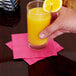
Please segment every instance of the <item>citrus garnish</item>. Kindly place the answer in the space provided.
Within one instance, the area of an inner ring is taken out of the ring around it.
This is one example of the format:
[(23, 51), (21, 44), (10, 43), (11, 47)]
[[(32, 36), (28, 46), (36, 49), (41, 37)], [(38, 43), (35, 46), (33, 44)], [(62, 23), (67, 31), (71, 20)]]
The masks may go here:
[(47, 12), (56, 12), (60, 10), (62, 6), (62, 0), (45, 0), (43, 4), (43, 10)]

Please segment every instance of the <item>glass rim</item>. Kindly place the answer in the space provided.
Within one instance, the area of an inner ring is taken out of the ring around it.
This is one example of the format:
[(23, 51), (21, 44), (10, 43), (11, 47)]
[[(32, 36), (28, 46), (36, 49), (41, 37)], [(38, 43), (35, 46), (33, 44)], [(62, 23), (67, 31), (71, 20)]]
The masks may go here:
[[(31, 3), (36, 2), (42, 2), (43, 3), (45, 1), (37, 1), (39, 0), (35, 1), (34, 0), (32, 1), (31, 1), (27, 4), (26, 9), (27, 7), (27, 11), (29, 11), (29, 8), (28, 8)], [(37, 14), (33, 13), (31, 14), (40, 15), (46, 15), (44, 14)], [(50, 13), (51, 15), (51, 10), (50, 12), (46, 12), (46, 14)]]

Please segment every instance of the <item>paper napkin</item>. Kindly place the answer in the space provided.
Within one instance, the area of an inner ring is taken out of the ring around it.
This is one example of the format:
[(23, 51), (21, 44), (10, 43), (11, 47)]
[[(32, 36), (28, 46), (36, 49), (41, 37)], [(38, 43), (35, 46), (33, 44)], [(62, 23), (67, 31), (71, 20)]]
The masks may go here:
[(53, 56), (57, 56), (57, 52), (61, 51), (61, 50), (64, 48), (60, 46), (57, 42), (52, 39), (49, 40), (47, 46), (45, 48), (38, 50), (33, 49), (28, 46), (28, 34), (26, 33), (22, 33), (24, 34), (12, 34), (12, 41), (11, 41), (5, 44), (11, 49), (12, 49), (13, 53), (13, 55), (14, 59), (18, 59), (21, 58), (25, 60), (23, 61), (25, 61), (30, 65), (34, 64), (35, 63), (40, 60), (45, 59), (47, 57)]

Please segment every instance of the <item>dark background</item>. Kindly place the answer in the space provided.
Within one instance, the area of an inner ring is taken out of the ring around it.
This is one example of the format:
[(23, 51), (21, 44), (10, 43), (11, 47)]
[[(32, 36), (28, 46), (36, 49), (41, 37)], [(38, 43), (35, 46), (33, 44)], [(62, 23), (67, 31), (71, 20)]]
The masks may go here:
[[(25, 62), (21, 59), (13, 60), (13, 55), (12, 50), (5, 45), (5, 43), (9, 42), (10, 40), (11, 42), (11, 34), (24, 33), (28, 32), (27, 31), (27, 27), (26, 14), (26, 6), (29, 1), (32, 1), (30, 0), (20, 0), (20, 20), (18, 24), (15, 25), (17, 26), (11, 27), (0, 25), (0, 76), (22, 76), (20, 75), (25, 76), (66, 76), (64, 75), (71, 76), (76, 76), (76, 34), (64, 34), (56, 38), (55, 37), (55, 41), (57, 41), (60, 45), (64, 47), (64, 50), (60, 51), (62, 52), (59, 52), (57, 57), (50, 57), (43, 60), (39, 61), (36, 63), (30, 66)], [(6, 25), (6, 22), (5, 23)]]

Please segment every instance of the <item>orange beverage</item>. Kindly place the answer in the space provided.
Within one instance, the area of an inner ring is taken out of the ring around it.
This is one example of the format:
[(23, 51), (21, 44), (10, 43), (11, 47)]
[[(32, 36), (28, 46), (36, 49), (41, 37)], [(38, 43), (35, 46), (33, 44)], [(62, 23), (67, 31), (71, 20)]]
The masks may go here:
[[(39, 36), (40, 32), (44, 29), (50, 24), (51, 18), (51, 13), (48, 13), (43, 10), (42, 6), (38, 6), (39, 5), (41, 4), (39, 3), (43, 4), (43, 2), (37, 1), (31, 1), (33, 2), (35, 7), (29, 9), (28, 8), (27, 15), (27, 21), (28, 27), (27, 25), (28, 29), (28, 40), (31, 45), (37, 47), (41, 46), (42, 48), (44, 44), (45, 46), (46, 42), (47, 44), (48, 38), (44, 39), (40, 39)], [(30, 4), (31, 4), (31, 3), (30, 2)], [(38, 2), (38, 5), (37, 4)], [(35, 6), (35, 5), (36, 5), (37, 6)]]

